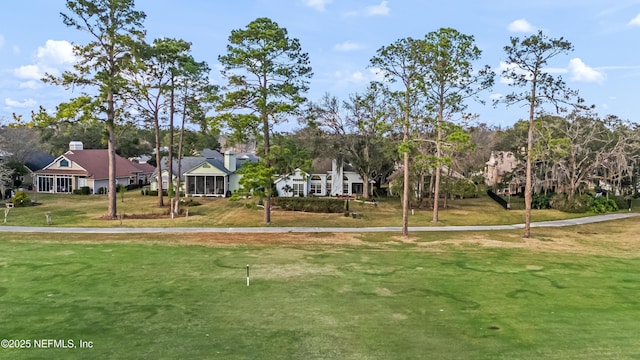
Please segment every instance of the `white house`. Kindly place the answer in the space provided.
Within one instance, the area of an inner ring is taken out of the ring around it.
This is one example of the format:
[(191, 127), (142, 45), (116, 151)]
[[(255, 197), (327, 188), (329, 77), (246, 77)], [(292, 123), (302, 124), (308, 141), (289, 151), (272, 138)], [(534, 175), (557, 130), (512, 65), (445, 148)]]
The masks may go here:
[(310, 174), (298, 169), (292, 174), (281, 176), (274, 182), (279, 196), (285, 197), (314, 195), (312, 196), (326, 196), (361, 195), (364, 189), (363, 180), (351, 165), (335, 159), (318, 158), (313, 161), (313, 172)]

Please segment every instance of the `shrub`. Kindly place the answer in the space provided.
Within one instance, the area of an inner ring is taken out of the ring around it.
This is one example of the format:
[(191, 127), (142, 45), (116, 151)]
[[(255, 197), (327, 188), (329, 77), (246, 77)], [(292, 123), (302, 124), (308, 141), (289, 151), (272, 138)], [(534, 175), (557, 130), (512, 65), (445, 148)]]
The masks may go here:
[(550, 204), (551, 199), (553, 195), (551, 194), (534, 194), (532, 197), (532, 208), (539, 209), (547, 209), (551, 207)]
[(340, 199), (307, 197), (275, 197), (275, 205), (285, 210), (296, 211), (301, 211), (323, 213), (342, 213), (345, 209), (345, 201)]
[(609, 196), (609, 198), (614, 200), (617, 205), (617, 207), (616, 211), (620, 209), (628, 209), (627, 198), (631, 198), (631, 197), (615, 196)]
[(73, 194), (82, 195), (90, 195), (91, 193), (91, 191), (90, 187), (86, 186), (84, 186), (77, 189), (73, 190)]
[(27, 206), (31, 205), (31, 202), (27, 194), (22, 190), (18, 190), (14, 195), (11, 201), (13, 203), (14, 207), (20, 207)]
[(449, 190), (451, 194), (459, 198), (470, 198), (478, 196), (478, 190), (476, 185), (472, 182), (466, 179), (456, 179), (451, 185)]
[(593, 198), (589, 207), (590, 211), (597, 214), (601, 214), (613, 211), (617, 211), (619, 208), (615, 200), (611, 198), (607, 198), (603, 196)]
[(591, 203), (592, 197), (588, 195), (577, 195), (570, 198), (566, 194), (557, 194), (552, 197), (549, 202), (550, 207), (554, 209), (566, 212), (575, 213), (583, 213), (588, 211)]
[(132, 190), (140, 188), (141, 188), (145, 185), (142, 185), (137, 183), (134, 183), (126, 185), (126, 189), (128, 190)]

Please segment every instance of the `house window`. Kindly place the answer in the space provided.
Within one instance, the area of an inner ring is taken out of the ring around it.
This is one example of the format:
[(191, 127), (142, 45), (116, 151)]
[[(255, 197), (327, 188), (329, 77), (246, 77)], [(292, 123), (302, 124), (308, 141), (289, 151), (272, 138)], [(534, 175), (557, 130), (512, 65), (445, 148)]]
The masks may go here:
[(332, 180), (332, 176), (330, 175), (328, 175), (326, 181), (327, 194), (328, 196), (332, 195), (332, 186), (331, 182)]
[(59, 167), (69, 167), (70, 165), (68, 160), (64, 159), (62, 159), (59, 163)]
[(56, 192), (61, 193), (70, 193), (72, 190), (72, 177), (70, 176), (58, 176), (56, 179)]
[(37, 179), (37, 183), (39, 193), (40, 192), (52, 192), (54, 187), (53, 185), (53, 181), (54, 179), (52, 175), (39, 175)]
[(316, 195), (322, 195), (322, 182), (320, 176), (316, 175), (314, 175), (309, 179), (311, 180), (310, 185), (310, 193)]
[(293, 196), (296, 197), (302, 197), (306, 194), (304, 192), (305, 188), (305, 184), (303, 183), (293, 183)]
[(310, 193), (314, 194), (315, 195), (321, 195), (322, 193), (322, 184), (319, 182), (314, 182), (312, 181), (310, 185)]

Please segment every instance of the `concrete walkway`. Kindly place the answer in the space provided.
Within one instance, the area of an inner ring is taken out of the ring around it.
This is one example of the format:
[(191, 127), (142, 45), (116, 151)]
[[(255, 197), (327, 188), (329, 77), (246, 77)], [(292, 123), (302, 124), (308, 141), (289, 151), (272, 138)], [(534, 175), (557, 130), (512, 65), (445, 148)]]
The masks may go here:
[[(76, 233), (97, 234), (160, 233), (290, 233), (349, 233), (372, 232), (401, 232), (401, 226), (390, 227), (264, 227), (226, 228), (177, 228), (173, 227), (161, 228), (154, 227), (130, 228), (123, 227), (103, 228), (56, 227), (0, 226), (0, 232), (27, 233)], [(640, 213), (619, 213), (615, 214), (599, 215), (572, 219), (531, 223), (531, 227), (559, 227), (593, 223), (639, 216)], [(466, 226), (427, 226), (409, 227), (409, 232), (466, 231), (511, 230), (524, 228), (524, 224), (508, 225)]]

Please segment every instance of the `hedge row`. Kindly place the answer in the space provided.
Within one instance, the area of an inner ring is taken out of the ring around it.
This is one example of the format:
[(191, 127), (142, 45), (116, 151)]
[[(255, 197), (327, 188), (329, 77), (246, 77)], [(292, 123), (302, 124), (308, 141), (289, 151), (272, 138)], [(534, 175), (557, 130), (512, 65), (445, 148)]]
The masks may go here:
[(90, 195), (91, 193), (91, 188), (87, 186), (83, 186), (78, 189), (73, 190), (73, 194), (80, 195)]
[[(157, 196), (158, 194), (158, 190), (156, 190), (142, 189), (141, 192), (142, 195), (147, 196)], [(167, 190), (163, 190), (163, 196), (168, 196), (168, 194)]]
[(324, 213), (340, 213), (345, 211), (345, 200), (329, 198), (301, 197), (274, 197), (274, 205), (279, 207), (285, 210)]

